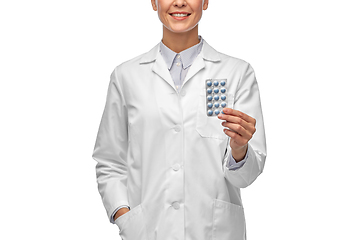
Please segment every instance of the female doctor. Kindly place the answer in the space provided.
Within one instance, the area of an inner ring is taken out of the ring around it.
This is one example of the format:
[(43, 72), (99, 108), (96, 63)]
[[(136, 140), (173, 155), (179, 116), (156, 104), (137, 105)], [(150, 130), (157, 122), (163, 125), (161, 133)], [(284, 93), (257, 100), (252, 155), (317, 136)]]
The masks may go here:
[[(202, 12), (208, 8), (209, 0), (151, 0), (153, 10), (157, 12), (163, 27), (163, 39), (149, 51), (118, 65), (111, 74), (105, 106), (100, 124), (92, 157), (97, 161), (96, 174), (99, 191), (110, 222), (118, 225), (120, 237), (124, 240), (217, 240), (246, 240), (246, 233), (244, 210), (239, 189), (249, 186), (262, 173), (266, 157), (265, 135), (258, 86), (253, 69), (250, 64), (242, 60), (219, 52), (212, 48), (198, 32), (198, 24), (202, 16)], [(214, 85), (223, 82), (226, 107), (220, 113), (213, 107), (209, 109), (209, 88), (214, 91)]]

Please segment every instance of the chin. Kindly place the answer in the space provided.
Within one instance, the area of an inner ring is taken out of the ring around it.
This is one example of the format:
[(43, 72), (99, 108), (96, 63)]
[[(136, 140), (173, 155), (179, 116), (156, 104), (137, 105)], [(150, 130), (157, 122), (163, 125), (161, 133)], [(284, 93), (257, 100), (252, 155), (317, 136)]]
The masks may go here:
[(171, 29), (170, 31), (174, 32), (175, 33), (184, 33), (189, 32), (189, 29), (184, 29), (186, 30), (180, 29), (182, 30), (178, 29)]
[(182, 27), (175, 28), (177, 27), (172, 28), (171, 26), (169, 27), (170, 26), (165, 26), (168, 30), (174, 33), (184, 33), (189, 31), (191, 29), (187, 28), (180, 28)]
[(194, 26), (192, 27), (185, 27), (187, 28), (183, 27), (180, 27), (176, 28), (176, 27), (168, 29), (173, 32), (182, 33), (188, 32), (192, 30), (192, 29), (196, 27)]

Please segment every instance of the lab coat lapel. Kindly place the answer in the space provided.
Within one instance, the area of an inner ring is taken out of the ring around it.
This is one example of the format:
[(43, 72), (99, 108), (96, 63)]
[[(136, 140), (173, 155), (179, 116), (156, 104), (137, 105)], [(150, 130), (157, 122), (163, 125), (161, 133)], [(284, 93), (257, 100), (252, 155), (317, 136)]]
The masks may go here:
[(157, 51), (156, 59), (154, 64), (151, 70), (157, 74), (169, 84), (170, 84), (175, 91), (176, 91), (176, 89), (170, 73), (166, 65), (165, 61), (161, 55), (159, 51)]
[(150, 63), (154, 61), (155, 61), (152, 66), (151, 70), (159, 76), (164, 80), (175, 90), (175, 86), (170, 73), (168, 69), (164, 60), (159, 51), (160, 46), (159, 42), (157, 45), (153, 47), (150, 51), (144, 54), (141, 58), (139, 63), (142, 64)]
[(185, 85), (187, 81), (188, 81), (197, 73), (202, 69), (205, 68), (205, 64), (202, 56), (200, 56), (200, 52), (197, 57), (195, 59), (190, 67), (190, 68), (185, 77), (183, 84), (183, 86)]
[(198, 55), (195, 59), (188, 72), (184, 80), (184, 81), (183, 85), (193, 77), (204, 68), (205, 68), (205, 60), (209, 61), (216, 62), (221, 60), (219, 55), (218, 52), (214, 49), (203, 39), (203, 44), (202, 49)]

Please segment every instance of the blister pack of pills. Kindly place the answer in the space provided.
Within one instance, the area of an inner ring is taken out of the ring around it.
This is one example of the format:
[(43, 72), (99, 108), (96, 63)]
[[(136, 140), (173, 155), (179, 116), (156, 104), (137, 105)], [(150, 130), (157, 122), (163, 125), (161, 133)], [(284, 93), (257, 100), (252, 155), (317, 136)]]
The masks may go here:
[(207, 116), (211, 117), (212, 116), (216, 116), (221, 113), (223, 108), (227, 107), (227, 80), (225, 79), (208, 79), (205, 81), (206, 99), (206, 108)]

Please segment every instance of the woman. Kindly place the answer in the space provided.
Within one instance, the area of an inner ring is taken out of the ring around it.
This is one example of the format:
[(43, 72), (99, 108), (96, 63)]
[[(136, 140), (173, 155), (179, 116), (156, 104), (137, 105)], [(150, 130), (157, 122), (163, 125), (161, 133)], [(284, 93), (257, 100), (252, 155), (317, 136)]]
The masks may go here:
[(148, 52), (120, 64), (111, 74), (106, 103), (99, 129), (94, 150), (93, 157), (97, 162), (96, 171), (99, 190), (110, 221), (119, 227), (120, 235), (124, 240), (187, 239), (205, 240), (214, 239), (246, 239), (245, 217), (239, 188), (244, 188), (251, 184), (263, 171), (266, 155), (265, 135), (258, 86), (253, 69), (246, 61), (217, 52), (198, 33), (198, 25), (203, 12), (208, 6), (208, 0), (150, 0), (163, 25), (163, 36), (161, 41)]

